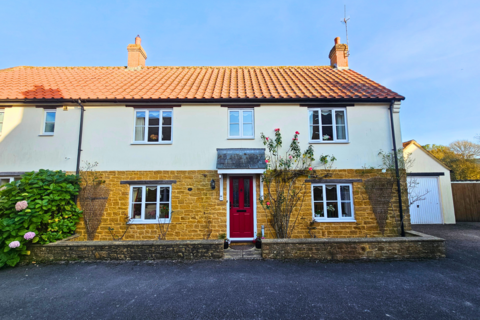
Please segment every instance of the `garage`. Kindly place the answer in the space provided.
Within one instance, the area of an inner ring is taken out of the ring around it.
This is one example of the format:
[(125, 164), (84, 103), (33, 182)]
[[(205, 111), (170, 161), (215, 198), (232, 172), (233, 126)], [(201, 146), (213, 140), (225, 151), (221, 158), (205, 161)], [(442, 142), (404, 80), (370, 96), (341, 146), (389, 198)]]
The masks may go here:
[(419, 195), (424, 195), (421, 200), (414, 203), (410, 208), (410, 216), (412, 224), (443, 224), (442, 212), (439, 188), (438, 177), (422, 176), (409, 176), (407, 179), (410, 186), (415, 185), (412, 196)]
[(453, 203), (452, 186), (450, 175), (450, 169), (426, 150), (414, 140), (403, 143), (403, 148), (404, 157), (412, 159), (411, 165), (407, 170), (407, 179), (414, 188), (409, 188), (409, 197), (411, 201), (421, 195), (422, 200), (413, 203), (410, 207), (410, 220), (412, 224), (448, 224), (455, 223), (455, 212)]

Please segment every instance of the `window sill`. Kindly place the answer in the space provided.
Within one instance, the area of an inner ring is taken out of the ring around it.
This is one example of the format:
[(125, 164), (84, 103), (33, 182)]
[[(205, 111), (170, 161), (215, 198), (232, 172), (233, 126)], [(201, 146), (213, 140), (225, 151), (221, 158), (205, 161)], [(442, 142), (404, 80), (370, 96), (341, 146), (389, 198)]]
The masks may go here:
[(133, 145), (170, 145), (174, 143), (172, 142), (154, 142), (148, 143), (142, 142), (144, 143), (140, 142), (134, 142), (130, 144)]
[(313, 140), (309, 141), (309, 144), (349, 144), (349, 141), (311, 141)]
[(357, 220), (347, 219), (330, 219), (314, 218), (315, 222), (319, 222), (326, 223), (324, 222), (331, 223), (355, 223), (356, 221)]
[(134, 219), (127, 223), (130, 224), (167, 224), (171, 222), (172, 221), (164, 220), (166, 221), (160, 220), (161, 221), (155, 220), (144, 220)]
[(255, 138), (253, 137), (228, 137), (227, 140), (255, 140)]
[(53, 137), (54, 136), (53, 132), (52, 134), (40, 134), (37, 136), (44, 137)]

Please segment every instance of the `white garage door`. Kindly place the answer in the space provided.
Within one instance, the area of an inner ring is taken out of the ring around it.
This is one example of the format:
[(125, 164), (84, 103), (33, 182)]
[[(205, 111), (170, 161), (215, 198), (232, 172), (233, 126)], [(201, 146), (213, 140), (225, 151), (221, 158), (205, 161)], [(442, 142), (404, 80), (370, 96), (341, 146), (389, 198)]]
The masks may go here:
[(411, 222), (413, 224), (443, 224), (440, 200), (438, 181), (438, 177), (406, 177), (409, 181), (409, 185), (416, 184), (416, 186), (411, 193), (411, 198), (428, 193), (422, 197), (423, 199), (412, 204), (410, 208)]

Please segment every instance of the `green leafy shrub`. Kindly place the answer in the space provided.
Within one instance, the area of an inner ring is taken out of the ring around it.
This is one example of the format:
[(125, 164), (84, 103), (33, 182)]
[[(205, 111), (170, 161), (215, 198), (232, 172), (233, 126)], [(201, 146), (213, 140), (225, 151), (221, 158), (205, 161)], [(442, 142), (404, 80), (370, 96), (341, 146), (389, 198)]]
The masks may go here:
[(20, 255), (29, 254), (26, 246), (34, 232), (35, 237), (30, 242), (44, 244), (63, 239), (73, 234), (82, 213), (75, 204), (73, 200), (78, 193), (80, 188), (79, 184), (80, 178), (75, 175), (68, 175), (60, 171), (41, 170), (37, 172), (30, 172), (23, 175), (21, 180), (12, 182), (5, 185), (0, 189), (0, 267), (6, 265), (15, 266), (20, 260)]

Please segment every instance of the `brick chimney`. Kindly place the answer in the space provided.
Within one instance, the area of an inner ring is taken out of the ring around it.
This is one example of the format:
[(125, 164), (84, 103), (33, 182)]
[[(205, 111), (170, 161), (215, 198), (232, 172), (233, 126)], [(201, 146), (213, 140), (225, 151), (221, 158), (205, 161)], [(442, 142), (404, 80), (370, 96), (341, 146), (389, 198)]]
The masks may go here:
[(141, 45), (141, 39), (139, 35), (135, 38), (135, 44), (130, 44), (127, 46), (128, 54), (128, 63), (127, 65), (128, 69), (134, 69), (138, 68), (145, 67), (145, 61), (147, 58), (146, 52), (144, 50)]
[(345, 44), (341, 44), (340, 41), (340, 37), (336, 37), (334, 40), (335, 44), (334, 46), (329, 53), (330, 63), (331, 66), (339, 69), (343, 69), (348, 68), (348, 46)]

